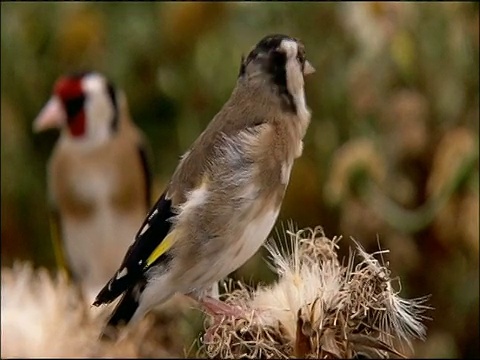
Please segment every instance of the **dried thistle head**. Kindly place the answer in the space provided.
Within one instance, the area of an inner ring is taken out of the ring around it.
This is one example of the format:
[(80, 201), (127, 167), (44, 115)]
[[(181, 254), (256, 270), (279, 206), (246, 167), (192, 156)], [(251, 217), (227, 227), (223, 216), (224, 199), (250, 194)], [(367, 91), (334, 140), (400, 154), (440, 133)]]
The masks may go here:
[(156, 358), (163, 357), (182, 356), (181, 337), (176, 337), (177, 341), (163, 339), (161, 335), (165, 333), (176, 334), (176, 318), (164, 313), (160, 316), (151, 314), (134, 328), (129, 330), (129, 336), (121, 337), (118, 342), (99, 341), (99, 335), (104, 325), (108, 310), (93, 308), (80, 297), (77, 289), (61, 274), (51, 276), (46, 269), (35, 269), (28, 263), (15, 263), (13, 268), (2, 268), (1, 275), (1, 310), (2, 341), (1, 358), (24, 357), (68, 357), (151, 357)]
[(254, 290), (244, 286), (226, 294), (226, 301), (245, 310), (245, 316), (241, 318), (224, 318), (220, 324), (208, 325), (206, 329), (213, 336), (201, 346), (199, 353), (208, 357), (237, 358), (352, 358), (360, 354), (370, 357), (401, 357), (413, 338), (425, 339), (425, 327), (422, 322), (425, 318), (423, 314), (429, 307), (425, 304), (427, 297), (410, 300), (401, 299), (393, 288), (388, 265), (374, 257), (387, 251), (383, 251), (370, 255), (357, 242), (345, 265), (338, 260), (336, 252), (340, 238), (328, 239), (319, 228), (289, 232), (289, 244), (279, 245), (269, 242), (266, 246), (270, 254), (270, 264), (279, 277), (277, 282), (269, 286), (261, 286)]

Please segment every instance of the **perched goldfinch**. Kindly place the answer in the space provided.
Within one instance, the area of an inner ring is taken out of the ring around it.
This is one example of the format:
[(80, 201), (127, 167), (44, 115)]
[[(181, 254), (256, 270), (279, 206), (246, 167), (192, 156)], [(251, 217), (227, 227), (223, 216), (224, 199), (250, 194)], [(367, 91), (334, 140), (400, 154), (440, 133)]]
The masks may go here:
[(117, 268), (150, 207), (150, 177), (144, 136), (131, 121), (126, 98), (123, 92), (115, 88), (103, 75), (91, 72), (62, 77), (56, 82), (52, 96), (33, 123), (33, 129), (38, 132), (51, 128), (60, 128), (60, 135), (48, 164), (48, 190), (54, 228), (52, 232), (57, 259), (61, 265), (65, 266), (75, 282), (79, 284), (83, 295), (91, 301)]
[(261, 40), (241, 64), (239, 76), (231, 97), (181, 159), (166, 189), (149, 213), (139, 230), (119, 269), (97, 296), (94, 305), (108, 304), (124, 293), (109, 319), (104, 335), (122, 323), (136, 323), (153, 307), (165, 301), (177, 292), (191, 296), (213, 314), (229, 313), (229, 306), (211, 296), (209, 292), (212, 284), (222, 279), (245, 263), (263, 244), (277, 219), (289, 179), (294, 159), (301, 155), (303, 146), (302, 141), (310, 121), (310, 112), (306, 105), (304, 91), (304, 76), (315, 71), (305, 57), (304, 45), (299, 40), (283, 35), (271, 35)]

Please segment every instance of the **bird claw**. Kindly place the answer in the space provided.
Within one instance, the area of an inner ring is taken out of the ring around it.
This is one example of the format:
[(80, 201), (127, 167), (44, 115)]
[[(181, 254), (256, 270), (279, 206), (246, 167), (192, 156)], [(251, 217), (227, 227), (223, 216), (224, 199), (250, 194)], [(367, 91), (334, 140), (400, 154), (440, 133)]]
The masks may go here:
[(214, 317), (219, 316), (233, 317), (236, 318), (244, 316), (245, 312), (238, 306), (233, 306), (219, 300), (210, 297), (206, 297), (200, 301), (202, 306), (206, 311), (208, 313)]
[(206, 331), (204, 337), (204, 342), (209, 343), (213, 342), (215, 332), (219, 326), (221, 326), (225, 318), (229, 317), (238, 318), (245, 317), (246, 315), (245, 311), (241, 307), (228, 304), (224, 302), (208, 296), (205, 297), (198, 301), (204, 309), (206, 313), (210, 315), (212, 323)]

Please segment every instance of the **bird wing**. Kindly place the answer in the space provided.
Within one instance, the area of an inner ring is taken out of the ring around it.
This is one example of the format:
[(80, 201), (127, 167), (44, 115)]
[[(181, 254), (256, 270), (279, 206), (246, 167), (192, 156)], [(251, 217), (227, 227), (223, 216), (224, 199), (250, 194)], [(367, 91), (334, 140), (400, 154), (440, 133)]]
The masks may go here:
[(69, 279), (73, 279), (74, 275), (71, 268), (70, 268), (66, 259), (65, 251), (62, 239), (61, 222), (61, 218), (59, 210), (55, 206), (51, 205), (49, 212), (49, 217), (50, 229), (52, 244), (54, 252), (55, 260), (58, 268), (66, 273)]
[(172, 200), (166, 197), (167, 189), (151, 209), (136, 236), (134, 242), (129, 248), (119, 269), (116, 273), (99, 293), (93, 305), (97, 306), (104, 303), (109, 303), (135, 284), (144, 277), (145, 271), (154, 264), (161, 263), (168, 263), (170, 256), (167, 251), (173, 243), (174, 237), (170, 232), (172, 224), (171, 219), (175, 215), (172, 210)]

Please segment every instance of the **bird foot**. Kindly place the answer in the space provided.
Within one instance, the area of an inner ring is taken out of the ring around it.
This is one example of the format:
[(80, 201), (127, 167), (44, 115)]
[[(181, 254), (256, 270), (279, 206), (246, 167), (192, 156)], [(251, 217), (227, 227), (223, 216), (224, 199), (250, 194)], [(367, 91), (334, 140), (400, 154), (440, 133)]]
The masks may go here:
[(206, 313), (210, 315), (212, 323), (208, 328), (205, 333), (204, 338), (205, 343), (212, 343), (216, 329), (221, 326), (225, 318), (229, 317), (238, 318), (247, 316), (246, 311), (238, 306), (234, 306), (209, 296), (205, 296), (199, 299), (195, 298), (201, 306), (202, 306)]
[(204, 338), (203, 336), (204, 343), (208, 344), (213, 343), (216, 331), (222, 324), (225, 318), (226, 317), (224, 317), (220, 315), (213, 315), (211, 319), (211, 323), (205, 331)]
[(239, 307), (230, 305), (224, 302), (208, 296), (200, 300), (200, 303), (207, 313), (213, 316), (214, 318), (219, 316), (234, 317), (240, 317), (245, 315), (245, 312)]

